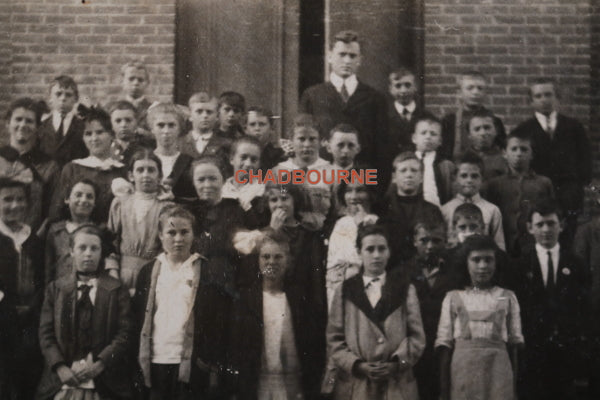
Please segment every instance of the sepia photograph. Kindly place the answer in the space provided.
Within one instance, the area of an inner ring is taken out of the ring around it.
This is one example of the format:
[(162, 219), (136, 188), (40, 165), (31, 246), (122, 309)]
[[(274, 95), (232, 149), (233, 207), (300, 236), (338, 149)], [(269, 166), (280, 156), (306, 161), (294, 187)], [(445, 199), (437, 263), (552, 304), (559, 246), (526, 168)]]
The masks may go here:
[(600, 400), (600, 4), (595, 0), (47, 0), (0, 0), (0, 183), (0, 400)]

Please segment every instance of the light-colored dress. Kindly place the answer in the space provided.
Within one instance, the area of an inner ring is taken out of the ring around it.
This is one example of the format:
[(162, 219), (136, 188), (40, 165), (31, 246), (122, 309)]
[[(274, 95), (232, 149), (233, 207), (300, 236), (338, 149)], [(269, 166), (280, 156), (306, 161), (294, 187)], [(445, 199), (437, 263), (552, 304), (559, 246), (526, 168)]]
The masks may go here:
[(495, 286), (486, 290), (470, 289), (449, 292), (443, 302), (435, 347), (444, 346), (454, 350), (450, 369), (451, 381), (451, 400), (475, 399), (496, 400), (509, 400), (514, 399), (513, 371), (508, 354), (506, 344), (520, 344), (525, 342), (521, 331), (520, 309), (516, 296), (512, 291)]
[(109, 216), (108, 227), (115, 235), (120, 255), (120, 279), (130, 290), (135, 288), (138, 273), (144, 265), (153, 260), (161, 252), (161, 246), (158, 236), (158, 218), (162, 209), (173, 203), (157, 199), (155, 194), (149, 195), (137, 191), (133, 194), (117, 197), (113, 200)]

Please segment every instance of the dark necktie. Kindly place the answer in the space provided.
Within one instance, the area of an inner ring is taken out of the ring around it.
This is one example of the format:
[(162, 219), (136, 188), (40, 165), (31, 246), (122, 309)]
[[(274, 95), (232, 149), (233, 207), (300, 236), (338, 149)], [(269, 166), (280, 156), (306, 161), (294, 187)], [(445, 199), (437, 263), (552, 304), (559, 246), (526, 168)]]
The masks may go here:
[(402, 114), (403, 119), (408, 122), (409, 120), (410, 122), (410, 111), (406, 108), (404, 108)]
[(65, 117), (62, 113), (61, 116), (61, 120), (59, 126), (57, 130), (57, 134), (60, 136), (63, 136), (64, 134), (64, 121)]
[(84, 359), (90, 351), (92, 346), (92, 321), (93, 305), (90, 298), (90, 291), (92, 287), (91, 285), (80, 285), (77, 290), (81, 292), (81, 296), (77, 301), (76, 309), (77, 327), (77, 345), (75, 359)]
[(347, 102), (350, 96), (346, 87), (345, 83), (343, 83), (341, 87), (340, 93), (343, 101), (345, 103)]
[(547, 279), (546, 288), (548, 292), (553, 294), (555, 290), (555, 279), (554, 266), (551, 252), (549, 251), (547, 253), (548, 259), (547, 268), (548, 270), (547, 275)]

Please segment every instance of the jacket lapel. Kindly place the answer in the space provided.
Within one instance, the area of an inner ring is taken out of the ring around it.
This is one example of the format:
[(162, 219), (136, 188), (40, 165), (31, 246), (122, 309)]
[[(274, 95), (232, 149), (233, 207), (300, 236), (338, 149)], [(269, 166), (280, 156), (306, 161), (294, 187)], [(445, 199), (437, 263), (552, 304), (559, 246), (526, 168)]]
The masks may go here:
[(375, 316), (381, 325), (382, 326), (386, 319), (391, 314), (402, 305), (407, 292), (406, 289), (407, 282), (403, 282), (401, 278), (393, 273), (387, 273), (386, 281), (382, 288), (381, 298), (374, 308)]
[[(384, 333), (383, 324), (379, 319), (366, 294), (364, 286), (364, 282), (362, 278), (363, 274), (359, 274), (349, 279), (344, 283), (343, 296), (355, 305), (359, 310), (363, 312), (368, 319), (372, 321), (374, 325), (378, 327), (382, 333)], [(383, 298), (383, 287), (382, 289), (382, 298), (376, 306), (377, 307)]]

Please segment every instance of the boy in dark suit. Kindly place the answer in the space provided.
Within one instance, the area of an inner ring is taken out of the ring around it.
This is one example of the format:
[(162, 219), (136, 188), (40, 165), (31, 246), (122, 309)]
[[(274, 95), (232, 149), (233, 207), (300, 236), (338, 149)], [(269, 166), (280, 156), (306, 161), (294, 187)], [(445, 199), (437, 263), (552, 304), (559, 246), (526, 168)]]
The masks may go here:
[[(460, 75), (459, 82), (458, 98), (460, 104), (458, 110), (443, 117), (442, 122), (442, 127), (443, 147), (441, 151), (447, 158), (454, 159), (461, 155), (469, 147), (468, 138), (469, 129), (468, 122), (475, 111), (487, 110), (483, 105), (485, 98), (487, 82), (485, 77), (481, 72), (475, 71), (469, 71)], [(493, 120), (496, 129), (497, 135), (495, 142), (502, 149), (506, 135), (504, 126), (502, 122), (499, 118), (494, 116)]]
[(423, 354), (413, 370), (417, 379), (420, 398), (424, 400), (437, 400), (439, 396), (439, 374), (437, 370), (439, 364), (434, 354), (434, 345), (437, 333), (437, 329), (443, 300), (447, 292), (458, 288), (456, 277), (449, 268), (444, 256), (444, 250), (446, 243), (446, 225), (443, 219), (425, 216), (416, 222), (413, 234), (416, 253), (403, 267), (410, 275), (411, 281), (417, 292), (426, 339), (426, 346)]
[(559, 93), (555, 84), (551, 79), (542, 78), (534, 81), (529, 92), (531, 104), (535, 115), (515, 128), (514, 133), (531, 135), (534, 154), (532, 167), (537, 173), (549, 177), (554, 186), (557, 200), (559, 205), (566, 215), (563, 237), (565, 244), (569, 244), (575, 233), (578, 215), (583, 207), (584, 192), (583, 187), (590, 182), (592, 174), (592, 167), (591, 146), (583, 125), (575, 119), (566, 116), (558, 112)]
[(584, 308), (586, 295), (583, 263), (571, 250), (561, 245), (558, 240), (562, 225), (560, 210), (553, 201), (546, 200), (535, 205), (529, 213), (527, 225), (529, 231), (535, 239), (535, 243), (519, 258), (517, 267), (518, 281), (516, 293), (521, 307), (523, 331), (527, 345), (524, 352), (521, 397), (534, 400), (562, 400), (575, 399), (574, 380), (578, 365), (577, 351), (581, 345), (582, 326), (586, 316)]
[(156, 142), (152, 134), (138, 127), (138, 122), (136, 116), (136, 107), (131, 103), (125, 100), (121, 100), (114, 103), (110, 104), (108, 110), (110, 114), (112, 127), (115, 134), (115, 138), (111, 145), (111, 157), (120, 162), (127, 164), (129, 159), (135, 151), (141, 148), (145, 148), (154, 149), (156, 146)]
[(388, 101), (388, 135), (390, 142), (390, 146), (394, 151), (393, 156), (402, 151), (412, 150), (412, 145), (411, 136), (414, 131), (414, 126), (418, 118), (423, 111), (416, 102), (419, 88), (415, 74), (410, 70), (406, 68), (400, 68), (389, 73), (389, 91), (392, 101)]
[(126, 96), (123, 98), (133, 104), (136, 110), (136, 116), (139, 124), (145, 127), (146, 112), (152, 103), (145, 96), (145, 91), (150, 83), (148, 71), (144, 64), (138, 61), (131, 61), (121, 67), (123, 94)]
[(218, 136), (228, 139), (232, 141), (244, 135), (244, 132), (242, 126), (242, 119), (246, 110), (246, 105), (244, 96), (239, 93), (232, 91), (227, 91), (219, 94), (218, 105), (218, 123), (215, 131)]
[(84, 123), (76, 114), (74, 107), (78, 100), (78, 88), (73, 78), (63, 75), (55, 78), (50, 85), (49, 103), (51, 109), (50, 113), (43, 116), (39, 134), (40, 145), (40, 149), (54, 159), (61, 167), (71, 160), (88, 157), (88, 151), (83, 141), (83, 137)]
[(361, 151), (357, 157), (357, 161), (365, 162), (370, 165), (378, 166), (382, 162), (376, 154), (386, 145), (387, 116), (386, 111), (385, 98), (374, 89), (361, 82), (357, 79), (356, 74), (361, 62), (360, 46), (357, 33), (350, 31), (343, 31), (335, 35), (329, 52), (328, 61), (332, 71), (327, 82), (310, 87), (302, 94), (299, 106), (299, 111), (313, 115), (319, 128), (321, 137), (326, 137), (333, 127), (340, 123), (347, 123), (355, 127), (359, 132)]
[(178, 146), (180, 151), (196, 159), (203, 155), (211, 155), (219, 157), (225, 162), (228, 158), (232, 140), (216, 133), (219, 118), (218, 107), (218, 100), (204, 92), (200, 92), (192, 95), (189, 100), (188, 104), (190, 111), (190, 120), (192, 124), (192, 130), (185, 135), (180, 137)]
[(105, 398), (124, 398), (130, 395), (129, 375), (125, 361), (132, 332), (132, 326), (128, 291), (118, 280), (107, 275), (99, 274), (98, 268), (102, 260), (102, 231), (94, 225), (82, 225), (73, 232), (70, 240), (74, 274), (52, 282), (47, 287), (39, 329), (40, 343), (46, 362), (44, 373), (38, 389), (36, 399), (52, 399), (60, 391), (66, 396), (60, 398), (83, 398), (92, 393), (96, 393)]

